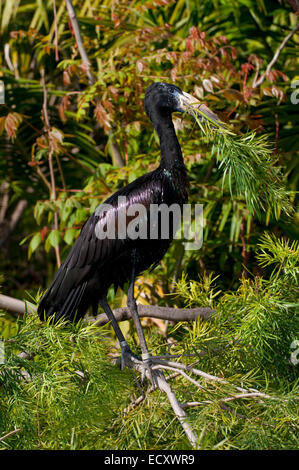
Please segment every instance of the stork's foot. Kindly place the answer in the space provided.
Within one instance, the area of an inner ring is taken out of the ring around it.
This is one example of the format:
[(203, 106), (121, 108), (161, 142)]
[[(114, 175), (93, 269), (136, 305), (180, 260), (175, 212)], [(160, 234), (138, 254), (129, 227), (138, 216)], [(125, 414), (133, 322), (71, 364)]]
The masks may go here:
[(120, 341), (121, 351), (121, 358), (120, 367), (122, 371), (126, 367), (132, 368), (140, 371), (142, 380), (143, 383), (147, 383), (148, 378), (154, 388), (156, 387), (156, 372), (152, 368), (153, 364), (151, 358), (152, 356), (148, 353), (142, 354), (141, 358), (133, 354), (126, 341)]
[(142, 375), (142, 381), (146, 383), (147, 381), (147, 375), (152, 385), (155, 389), (156, 385), (155, 373), (152, 369), (152, 365), (151, 355), (147, 352), (148, 353), (142, 354), (142, 361), (144, 368), (143, 366)]
[(121, 362), (120, 366), (122, 371), (126, 366), (130, 367), (132, 360), (137, 359), (138, 359), (132, 352), (128, 345), (126, 341), (122, 341), (120, 342), (121, 350)]

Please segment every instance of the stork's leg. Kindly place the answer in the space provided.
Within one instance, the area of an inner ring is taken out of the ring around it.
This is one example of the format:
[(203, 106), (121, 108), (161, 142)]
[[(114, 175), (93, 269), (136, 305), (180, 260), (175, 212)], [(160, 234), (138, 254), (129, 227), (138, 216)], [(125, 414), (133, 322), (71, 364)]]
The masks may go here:
[(132, 266), (131, 280), (128, 291), (127, 301), (127, 305), (130, 311), (135, 324), (135, 325), (139, 340), (142, 354), (142, 359), (145, 360), (149, 359), (150, 355), (147, 346), (140, 320), (138, 312), (137, 304), (134, 295), (135, 271), (135, 251), (134, 249), (132, 256), (133, 261)]
[[(135, 324), (135, 325), (139, 340), (142, 354), (142, 358), (145, 362), (152, 380), (152, 375), (150, 366), (152, 365), (150, 360), (151, 356), (148, 349), (146, 342), (138, 313), (137, 304), (134, 295), (135, 271), (135, 249), (132, 254), (133, 258), (131, 280), (128, 291), (127, 301), (127, 305), (130, 311)], [(154, 384), (153, 379), (152, 382)]]
[(110, 307), (105, 296), (100, 299), (99, 302), (104, 311), (111, 322), (116, 335), (119, 341), (121, 349), (121, 369), (123, 369), (125, 365), (125, 353), (129, 353), (133, 355), (126, 341), (120, 328)]

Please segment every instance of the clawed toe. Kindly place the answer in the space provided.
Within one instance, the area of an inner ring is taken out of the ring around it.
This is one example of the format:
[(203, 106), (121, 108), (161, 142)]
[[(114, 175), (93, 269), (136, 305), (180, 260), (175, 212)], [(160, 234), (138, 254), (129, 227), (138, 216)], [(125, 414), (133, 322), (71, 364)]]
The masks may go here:
[(152, 368), (152, 363), (151, 356), (148, 352), (145, 356), (145, 354), (142, 355), (143, 366), (144, 365), (142, 372), (142, 381), (146, 383), (147, 374), (150, 380), (153, 387), (155, 388), (156, 386), (156, 382), (154, 372)]
[(121, 369), (122, 371), (125, 367), (126, 363), (126, 356), (131, 353), (132, 354), (130, 349), (126, 341), (122, 341), (120, 344), (121, 348)]
[(153, 364), (151, 355), (148, 353), (142, 354), (141, 358), (133, 354), (126, 341), (120, 341), (121, 353), (121, 370), (123, 370), (126, 366), (130, 367), (131, 363), (137, 361), (139, 364), (141, 375), (141, 379), (142, 383), (146, 384), (148, 378), (155, 389), (156, 383), (155, 374), (152, 368)]

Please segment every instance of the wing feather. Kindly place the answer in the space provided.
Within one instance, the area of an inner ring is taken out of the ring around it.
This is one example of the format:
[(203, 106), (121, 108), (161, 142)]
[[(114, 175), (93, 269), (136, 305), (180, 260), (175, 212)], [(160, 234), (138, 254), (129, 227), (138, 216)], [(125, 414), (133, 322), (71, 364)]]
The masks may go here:
[[(91, 215), (84, 225), (78, 238), (54, 278), (52, 283), (42, 299), (38, 310), (40, 315), (56, 312), (57, 317), (63, 315), (71, 318), (83, 297), (86, 283), (96, 270), (99, 271), (103, 265), (119, 256), (123, 252), (130, 249), (133, 241), (128, 238), (119, 238), (117, 221), (118, 211), (126, 209), (133, 203), (142, 204), (149, 210), (150, 204), (159, 202), (162, 192), (161, 179), (151, 177), (154, 171), (139, 178), (107, 199), (104, 203), (107, 210), (103, 211), (101, 206)], [(98, 234), (106, 230), (111, 217), (115, 217), (115, 238), (99, 238)], [(120, 205), (118, 196), (122, 196)], [(115, 281), (111, 279), (111, 284)]]

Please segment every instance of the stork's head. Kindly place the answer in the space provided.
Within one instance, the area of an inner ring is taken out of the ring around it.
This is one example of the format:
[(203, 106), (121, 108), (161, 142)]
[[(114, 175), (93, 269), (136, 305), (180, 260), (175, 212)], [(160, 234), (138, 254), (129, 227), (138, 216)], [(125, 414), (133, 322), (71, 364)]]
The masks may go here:
[(199, 109), (208, 118), (215, 121), (220, 121), (217, 115), (211, 111), (208, 107), (203, 104), (201, 104), (199, 100), (191, 95), (183, 91), (175, 85), (162, 82), (156, 82), (147, 87), (145, 98), (145, 110), (152, 121), (153, 117), (153, 114), (158, 112), (161, 115), (168, 115), (174, 112), (187, 112), (194, 115), (195, 109)]

